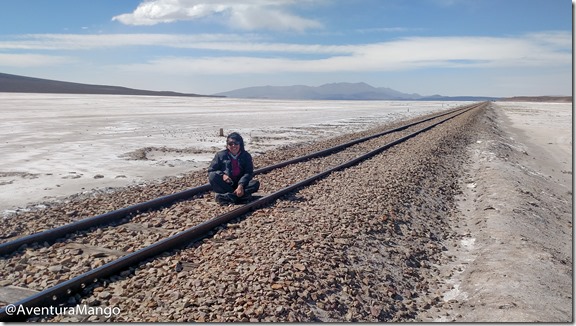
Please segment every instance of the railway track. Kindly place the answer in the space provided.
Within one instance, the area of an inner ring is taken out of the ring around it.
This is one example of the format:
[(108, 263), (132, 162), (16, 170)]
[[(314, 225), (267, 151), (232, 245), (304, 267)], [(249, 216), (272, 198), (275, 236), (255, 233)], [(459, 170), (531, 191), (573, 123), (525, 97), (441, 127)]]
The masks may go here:
[[(153, 209), (157, 209), (166, 206), (170, 205), (178, 201), (192, 198), (196, 195), (210, 190), (210, 184), (205, 184), (187, 190), (164, 196), (126, 207), (108, 212), (89, 218), (84, 219), (48, 230), (20, 237), (0, 244), (0, 256), (12, 253), (22, 246), (27, 244), (49, 242), (54, 241), (61, 237), (65, 236), (74, 232), (80, 231), (114, 222), (131, 215)], [(423, 119), (378, 133), (369, 136), (363, 137), (305, 155), (261, 168), (255, 170), (255, 175), (263, 174), (282, 167), (333, 154), (357, 144), (379, 137), (396, 132), (404, 131), (408, 128), (426, 123), (449, 114), (460, 109), (455, 109), (428, 117)]]
[[(399, 143), (411, 138), (472, 109), (483, 107), (483, 103), (459, 108), (415, 123), (340, 145), (299, 158), (283, 162), (257, 170), (264, 187), (260, 191), (266, 195), (246, 205), (235, 208), (215, 207), (216, 217), (211, 219), (198, 211), (194, 217), (172, 214), (171, 206), (188, 206), (187, 210), (193, 216), (196, 201), (213, 202), (210, 195), (204, 196), (209, 189), (207, 185), (201, 186), (84, 220), (52, 230), (30, 235), (0, 245), (4, 258), (13, 262), (12, 271), (20, 272), (28, 262), (26, 256), (27, 250), (37, 250), (53, 260), (47, 264), (53, 264), (60, 260), (66, 260), (66, 255), (87, 251), (93, 262), (82, 268), (73, 270), (50, 282), (32, 280), (28, 277), (18, 285), (38, 288), (41, 292), (12, 304), (16, 306), (34, 307), (51, 306), (67, 301), (70, 297), (95, 281), (119, 273), (140, 262), (172, 249), (184, 246), (207, 236), (215, 228), (249, 212), (265, 206), (281, 197), (318, 180), (335, 171), (344, 169), (369, 158)], [(138, 237), (144, 235), (141, 247), (124, 246), (121, 239), (127, 236)], [(310, 171), (310, 176), (303, 180), (294, 181), (289, 177), (295, 169)], [(105, 248), (98, 240), (105, 239), (109, 242), (115, 235), (117, 246)], [(6, 307), (0, 310), (0, 320), (9, 320), (14, 317), (7, 314)], [(151, 233), (156, 235), (157, 242), (149, 243)], [(164, 216), (162, 220), (151, 225), (148, 221), (157, 220), (159, 216)], [(188, 219), (186, 223), (177, 223), (183, 219)], [(70, 268), (61, 265), (61, 270)], [(11, 273), (7, 268), (4, 273)]]

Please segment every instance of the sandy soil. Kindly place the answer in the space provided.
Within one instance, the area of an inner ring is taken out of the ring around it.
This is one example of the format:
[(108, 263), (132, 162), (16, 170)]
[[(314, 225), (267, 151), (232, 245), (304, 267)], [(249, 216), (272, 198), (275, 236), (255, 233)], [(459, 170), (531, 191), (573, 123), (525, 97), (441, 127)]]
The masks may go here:
[(472, 158), (463, 183), (465, 190), (460, 199), (461, 215), (454, 217), (455, 230), (460, 234), (460, 240), (451, 249), (456, 261), (448, 268), (450, 290), (443, 295), (447, 306), (446, 317), (438, 321), (479, 322), (573, 322), (572, 202), (572, 104), (535, 103), (494, 103), (496, 123), (505, 131), (479, 135), (476, 144), (470, 149)]
[(12, 210), (35, 203), (58, 199), (78, 193), (142, 183), (205, 168), (217, 150), (223, 147), (224, 139), (218, 136), (222, 128), (225, 135), (232, 131), (239, 131), (244, 137), (253, 155), (290, 143), (311, 141), (320, 137), (329, 137), (369, 128), (375, 125), (404, 119), (460, 105), (465, 102), (331, 101), (280, 101), (138, 96), (38, 94), (0, 93), (0, 140), (0, 211), (6, 216)]

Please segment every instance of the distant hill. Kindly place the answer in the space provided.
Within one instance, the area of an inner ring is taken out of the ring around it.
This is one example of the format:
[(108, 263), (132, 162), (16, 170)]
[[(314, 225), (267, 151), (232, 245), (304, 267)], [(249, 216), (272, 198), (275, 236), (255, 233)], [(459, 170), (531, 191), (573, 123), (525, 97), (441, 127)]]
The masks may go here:
[(322, 100), (368, 100), (391, 99), (418, 99), (422, 97), (418, 94), (407, 94), (388, 88), (376, 88), (365, 83), (331, 83), (316, 87), (300, 85), (290, 86), (270, 86), (250, 87), (219, 93), (214, 95), (238, 98), (284, 99), (299, 99)]
[(503, 98), (502, 98), (497, 101), (515, 102), (545, 102), (566, 103), (570, 103), (573, 101), (572, 97), (568, 96), (515, 96), (517, 97)]
[(51, 80), (0, 73), (0, 92), (27, 93), (48, 93), (71, 94), (99, 94), (122, 95), (168, 96), (203, 97), (208, 95), (189, 94), (167, 91), (156, 91), (142, 90), (123, 87), (103, 85), (95, 85)]
[(263, 86), (243, 88), (225, 92), (218, 93), (213, 95), (237, 98), (268, 99), (291, 99), (314, 100), (446, 100), (467, 101), (492, 100), (497, 99), (490, 97), (476, 97), (472, 96), (452, 97), (447, 97), (439, 95), (428, 96), (424, 96), (414, 93), (405, 93), (388, 88), (382, 87), (377, 88), (363, 82), (357, 83), (343, 83), (326, 84), (316, 87), (300, 85), (288, 86)]

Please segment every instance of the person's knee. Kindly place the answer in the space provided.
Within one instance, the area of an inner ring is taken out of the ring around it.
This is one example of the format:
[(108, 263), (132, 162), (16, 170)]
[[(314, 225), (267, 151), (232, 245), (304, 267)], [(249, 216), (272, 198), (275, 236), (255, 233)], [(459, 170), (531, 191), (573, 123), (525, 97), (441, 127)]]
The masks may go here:
[(231, 192), (227, 189), (231, 187), (223, 181), (222, 175), (217, 173), (218, 172), (210, 172), (208, 176), (209, 183), (213, 191), (217, 193), (222, 193)]
[(221, 176), (216, 172), (210, 172), (208, 175), (208, 179), (211, 184), (215, 182), (219, 176), (221, 179)]
[(248, 185), (249, 192), (252, 193), (256, 192), (258, 191), (260, 186), (260, 182), (257, 180), (251, 180)]

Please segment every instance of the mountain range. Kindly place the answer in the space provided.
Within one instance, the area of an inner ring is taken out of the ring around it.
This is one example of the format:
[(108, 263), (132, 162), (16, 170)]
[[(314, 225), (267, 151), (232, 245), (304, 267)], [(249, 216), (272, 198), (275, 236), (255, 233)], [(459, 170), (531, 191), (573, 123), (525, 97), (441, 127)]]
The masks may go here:
[(156, 91), (135, 89), (117, 86), (85, 84), (52, 80), (0, 73), (0, 92), (31, 93), (89, 94), (139, 95), (158, 96), (212, 97), (250, 98), (255, 99), (283, 99), (306, 100), (423, 100), (432, 101), (437, 100), (476, 101), (495, 100), (499, 98), (491, 97), (481, 97), (467, 96), (449, 97), (438, 95), (424, 96), (414, 93), (405, 93), (384, 87), (374, 87), (363, 82), (355, 83), (335, 83), (325, 84), (317, 87), (300, 85), (288, 86), (264, 86), (243, 88), (211, 95), (204, 95), (166, 91)]
[(424, 96), (414, 93), (404, 93), (390, 88), (382, 87), (374, 87), (364, 82), (354, 83), (332, 83), (326, 84), (316, 87), (302, 85), (286, 86), (263, 86), (243, 88), (225, 92), (218, 93), (213, 95), (237, 98), (266, 99), (295, 99), (318, 100), (425, 100), (429, 101), (434, 100), (449, 100), (466, 101), (493, 100), (498, 99), (493, 97), (483, 97), (467, 96), (449, 97), (438, 95)]
[(121, 95), (135, 95), (158, 96), (173, 96), (200, 97), (209, 95), (188, 94), (169, 91), (156, 91), (142, 90), (123, 87), (103, 85), (96, 85), (59, 81), (0, 73), (0, 92), (27, 93), (47, 93), (70, 94), (98, 94)]

